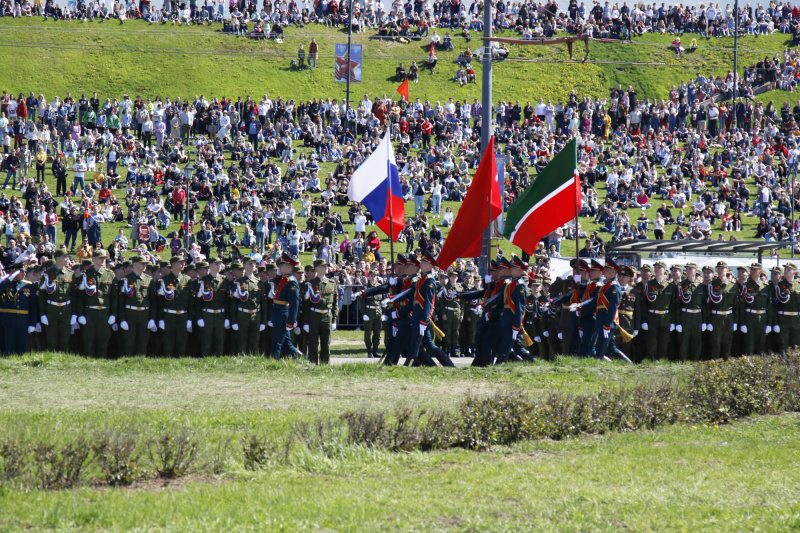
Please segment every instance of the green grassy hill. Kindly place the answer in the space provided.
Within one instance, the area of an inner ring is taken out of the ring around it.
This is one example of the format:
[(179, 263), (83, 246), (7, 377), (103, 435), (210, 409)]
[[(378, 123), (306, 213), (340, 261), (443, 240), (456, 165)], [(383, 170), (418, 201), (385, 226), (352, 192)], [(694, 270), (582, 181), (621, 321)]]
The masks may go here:
[[(51, 100), (54, 95), (99, 93), (100, 97), (120, 97), (126, 93), (132, 96), (193, 99), (195, 95), (260, 98), (262, 94), (307, 100), (315, 97), (343, 99), (346, 84), (333, 82), (333, 45), (347, 41), (345, 31), (316, 25), (303, 28), (287, 28), (284, 43), (257, 41), (221, 33), (220, 25), (186, 27), (151, 25), (141, 21), (90, 23), (3, 18), (0, 22), (0, 44), (14, 60), (0, 62), (1, 88), (15, 94), (33, 91)], [(733, 67), (732, 39), (701, 40), (699, 51), (679, 57), (668, 49), (672, 36), (648, 35), (630, 44), (591, 43), (590, 60), (613, 62), (656, 62), (664, 66), (580, 63), (567, 61), (566, 46), (511, 46), (511, 57), (530, 60), (495, 62), (494, 67), (493, 100), (565, 99), (573, 88), (578, 95), (606, 97), (610, 88), (618, 84), (635, 86), (641, 98), (665, 98), (671, 86), (702, 72), (723, 75)], [(428, 49), (427, 40), (405, 44), (372, 40), (365, 33), (353, 36), (354, 44), (364, 44), (364, 83), (353, 84), (353, 99), (393, 93), (398, 86), (393, 76), (398, 63), (424, 62)], [(440, 53), (436, 75), (422, 70), (418, 84), (411, 84), (410, 97), (435, 100), (481, 98), (480, 83), (461, 87), (451, 79), (456, 70), (457, 51), (467, 46), (478, 49), (481, 40), (455, 38), (456, 52)], [(748, 65), (756, 59), (782, 51), (790, 43), (784, 34), (740, 39), (740, 65)], [(294, 71), (290, 64), (301, 44), (307, 46), (313, 36), (321, 45), (317, 70)], [(795, 93), (774, 91), (759, 96), (759, 100), (796, 101)], [(756, 220), (746, 216), (744, 231), (736, 235), (739, 240), (753, 238)], [(122, 225), (105, 224), (103, 235), (106, 245)], [(590, 219), (581, 219), (581, 226), (589, 231), (597, 229)], [(648, 213), (652, 221), (661, 202), (655, 200)], [(561, 254), (574, 255), (574, 246), (568, 243)], [(321, 177), (335, 165), (323, 163)], [(508, 242), (501, 243), (505, 251), (517, 251)], [(53, 191), (56, 185), (48, 170), (48, 183)], [(444, 206), (458, 210), (458, 204), (445, 202)], [(584, 50), (576, 45), (575, 55), (580, 58)], [(406, 209), (413, 217), (413, 203), (407, 203)], [(480, 78), (480, 63), (473, 64)], [(353, 227), (348, 225), (346, 229), (352, 237)], [(178, 228), (173, 221), (169, 232)], [(384, 253), (389, 249), (386, 238)]]

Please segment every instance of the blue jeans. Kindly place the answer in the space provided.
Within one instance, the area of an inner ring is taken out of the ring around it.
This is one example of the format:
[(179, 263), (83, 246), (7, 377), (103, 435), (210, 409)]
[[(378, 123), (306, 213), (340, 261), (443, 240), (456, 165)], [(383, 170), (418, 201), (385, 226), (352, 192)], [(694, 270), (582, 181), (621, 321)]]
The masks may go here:
[[(73, 196), (74, 195), (78, 193), (78, 191), (82, 191), (85, 186), (85, 181), (84, 176), (79, 176), (75, 175), (72, 187)], [(78, 184), (80, 184), (80, 188), (78, 188)]]
[[(67, 230), (66, 233), (65, 247), (69, 248), (70, 250), (74, 250), (76, 245), (78, 230)], [(70, 239), (72, 243), (70, 248)]]
[(425, 197), (421, 195), (414, 196), (415, 210), (415, 216), (418, 216), (422, 212), (424, 212), (425, 208)]
[(441, 211), (441, 202), (442, 198), (441, 195), (432, 195), (432, 202), (433, 214), (435, 215), (439, 215)]
[(13, 179), (12, 188), (12, 189), (16, 187), (17, 181), (17, 171), (15, 170), (10, 170), (7, 172), (7, 176), (4, 184), (3, 187), (5, 189), (9, 181), (9, 180)]
[(108, 162), (107, 165), (107, 174), (110, 175), (116, 175), (117, 164), (117, 160), (113, 162)]
[(256, 242), (256, 244), (259, 250), (263, 250), (264, 244), (264, 233), (262, 232), (255, 232)]
[(48, 226), (46, 229), (46, 233), (50, 238), (50, 240), (55, 246), (56, 242), (56, 230), (55, 226)]
[(290, 255), (295, 256), (299, 256), (299, 247), (296, 245), (291, 245), (287, 248), (289, 248), (289, 251)]

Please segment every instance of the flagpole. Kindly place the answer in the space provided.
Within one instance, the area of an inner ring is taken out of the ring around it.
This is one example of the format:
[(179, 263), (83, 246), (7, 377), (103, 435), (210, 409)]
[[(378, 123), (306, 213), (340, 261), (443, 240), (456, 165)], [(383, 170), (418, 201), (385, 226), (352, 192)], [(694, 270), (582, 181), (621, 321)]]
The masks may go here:
[(576, 253), (575, 257), (578, 258), (579, 254), (579, 250), (578, 221), (578, 213), (579, 215), (578, 208), (577, 204), (576, 202), (575, 209), (575, 237)]
[[(391, 172), (389, 169), (389, 161), (387, 156), (387, 166), (389, 182), (389, 206), (390, 223), (389, 227), (390, 245), (390, 253), (391, 265), (393, 266), (395, 262), (394, 259), (394, 249), (393, 214), (392, 185)], [(391, 131), (392, 125), (390, 115), (387, 114), (387, 137), (391, 148)]]

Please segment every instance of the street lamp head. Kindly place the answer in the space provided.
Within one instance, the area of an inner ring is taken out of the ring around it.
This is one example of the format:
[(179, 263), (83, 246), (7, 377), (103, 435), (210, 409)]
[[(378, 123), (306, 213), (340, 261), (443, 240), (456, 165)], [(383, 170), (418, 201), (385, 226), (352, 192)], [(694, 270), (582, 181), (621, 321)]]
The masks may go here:
[(188, 164), (184, 167), (183, 174), (184, 180), (188, 183), (191, 181), (195, 168), (190, 162), (189, 164)]

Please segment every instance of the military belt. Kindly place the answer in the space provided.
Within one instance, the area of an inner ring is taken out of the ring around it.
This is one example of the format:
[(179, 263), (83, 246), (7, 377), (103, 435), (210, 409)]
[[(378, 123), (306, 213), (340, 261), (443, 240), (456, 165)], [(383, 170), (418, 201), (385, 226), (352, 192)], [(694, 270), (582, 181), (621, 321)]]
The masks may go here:
[(59, 307), (63, 307), (70, 304), (72, 300), (68, 300), (64, 302), (59, 302), (48, 300), (47, 299), (47, 303), (54, 306)]
[(381, 308), (378, 306), (366, 306), (367, 310), (368, 309), (376, 310)]
[(681, 308), (681, 311), (686, 313), (695, 314), (700, 313), (701, 311), (701, 309), (683, 308)]
[(274, 304), (281, 305), (289, 305), (289, 302), (278, 300), (274, 300)]
[(87, 306), (88, 309), (99, 310), (104, 310), (109, 308), (105, 306), (104, 306)]
[(766, 310), (752, 309), (746, 309), (746, 312), (755, 314), (759, 315), (767, 313), (766, 312)]
[(732, 313), (732, 310), (723, 311), (711, 310), (712, 314), (719, 315), (724, 315), (722, 316), (728, 315)]
[(238, 311), (243, 312), (249, 314), (254, 314), (258, 312), (258, 309), (247, 309), (239, 307), (238, 306)]
[(800, 315), (800, 312), (784, 311), (778, 311), (779, 316), (780, 315), (789, 316), (796, 316)]
[(327, 309), (311, 308), (309, 309), (320, 314), (326, 314), (330, 311)]
[(661, 315), (665, 315), (669, 313), (669, 311), (667, 310), (647, 310), (651, 313)]
[(624, 315), (629, 316), (633, 316), (633, 311), (618, 311), (618, 313)]
[(208, 313), (215, 314), (223, 313), (224, 311), (224, 309), (203, 309), (203, 311)]
[(14, 314), (18, 314), (25, 315), (29, 314), (28, 310), (7, 309), (0, 309), (0, 312), (2, 312)]
[(149, 307), (138, 307), (129, 305), (125, 305), (125, 308), (128, 309), (138, 311), (145, 311), (149, 309)]
[(184, 310), (164, 309), (164, 312), (167, 313), (176, 315), (180, 315), (186, 313), (186, 311)]

